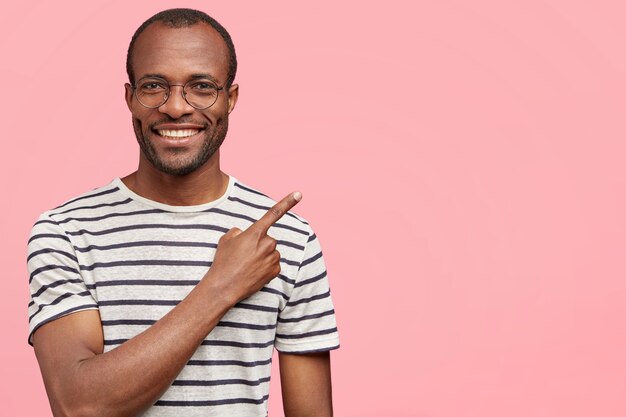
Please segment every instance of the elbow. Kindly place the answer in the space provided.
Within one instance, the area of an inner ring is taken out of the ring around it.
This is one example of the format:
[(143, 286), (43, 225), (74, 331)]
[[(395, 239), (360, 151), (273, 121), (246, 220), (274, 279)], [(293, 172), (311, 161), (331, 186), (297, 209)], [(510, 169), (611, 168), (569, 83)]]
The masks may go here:
[(69, 404), (65, 402), (51, 399), (50, 403), (52, 411), (54, 417), (85, 417), (98, 415), (100, 414), (94, 414), (95, 410), (90, 409), (87, 407), (80, 407), (74, 404)]
[(125, 415), (118, 410), (113, 410), (109, 407), (101, 403), (98, 398), (94, 397), (87, 401), (78, 397), (81, 395), (75, 391), (68, 395), (51, 394), (49, 397), (52, 413), (54, 417), (95, 417), (121, 416)]
[(123, 416), (124, 414), (105, 407), (100, 407), (95, 404), (71, 404), (60, 402), (55, 402), (51, 401), (51, 406), (54, 417), (92, 417), (96, 416), (100, 417), (117, 416)]
[(53, 416), (56, 417), (80, 417), (107, 416), (111, 414), (98, 407), (95, 398), (91, 403), (81, 402), (74, 396), (54, 395), (49, 395), (50, 404)]

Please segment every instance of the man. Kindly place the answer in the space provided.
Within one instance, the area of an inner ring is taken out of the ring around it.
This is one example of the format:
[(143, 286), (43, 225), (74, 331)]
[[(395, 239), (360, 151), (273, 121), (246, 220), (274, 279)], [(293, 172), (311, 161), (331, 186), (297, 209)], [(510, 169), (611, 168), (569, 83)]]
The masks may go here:
[(222, 26), (204, 13), (187, 9), (173, 9), (154, 15), (137, 30), (129, 46), (127, 65), (130, 83), (126, 85), (125, 96), (141, 151), (138, 171), (98, 189), (93, 190), (43, 214), (34, 226), (29, 242), (30, 301), (29, 310), (31, 336), (54, 416), (266, 416), (272, 351), (278, 349), (285, 414), (289, 416), (332, 416), (329, 351), (339, 346), (333, 307), (318, 239), (306, 221), (288, 211), (302, 198), (296, 191), (277, 203), (220, 170), (219, 148), (227, 133), (229, 115), (238, 100), (238, 85), (233, 84), (237, 60), (230, 36)]

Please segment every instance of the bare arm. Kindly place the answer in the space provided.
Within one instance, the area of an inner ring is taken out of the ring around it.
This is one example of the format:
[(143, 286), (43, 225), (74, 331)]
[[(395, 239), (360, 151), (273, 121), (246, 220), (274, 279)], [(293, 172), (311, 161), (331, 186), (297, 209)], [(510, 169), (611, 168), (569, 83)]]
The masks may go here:
[(308, 354), (295, 354), (279, 353), (279, 360), (283, 406), (285, 417), (332, 417), (333, 413), (332, 406), (332, 395), (330, 361), (330, 352)]
[(278, 203), (244, 232), (233, 228), (220, 239), (212, 267), (190, 294), (166, 315), (145, 331), (109, 352), (103, 353), (103, 336), (99, 313), (95, 311), (85, 311), (72, 314), (43, 325), (33, 336), (33, 342), (54, 416), (135, 416), (153, 404), (169, 386), (203, 340), (229, 309), (239, 301), (256, 292), (280, 272), (280, 255), (276, 250), (276, 242), (266, 235), (268, 228), (299, 201), (292, 194)]

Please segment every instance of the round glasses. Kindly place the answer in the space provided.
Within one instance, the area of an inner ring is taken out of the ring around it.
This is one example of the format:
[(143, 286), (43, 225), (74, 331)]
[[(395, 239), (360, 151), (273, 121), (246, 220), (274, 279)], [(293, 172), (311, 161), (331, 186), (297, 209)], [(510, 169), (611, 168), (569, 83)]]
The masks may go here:
[(151, 77), (146, 77), (141, 79), (133, 86), (134, 94), (140, 104), (147, 108), (157, 108), (166, 103), (170, 95), (172, 86), (182, 86), (182, 95), (186, 102), (193, 107), (200, 110), (206, 109), (212, 106), (217, 100), (219, 92), (224, 87), (219, 87), (211, 80), (202, 78), (190, 80), (185, 85), (175, 84), (171, 84), (167, 81), (161, 78)]

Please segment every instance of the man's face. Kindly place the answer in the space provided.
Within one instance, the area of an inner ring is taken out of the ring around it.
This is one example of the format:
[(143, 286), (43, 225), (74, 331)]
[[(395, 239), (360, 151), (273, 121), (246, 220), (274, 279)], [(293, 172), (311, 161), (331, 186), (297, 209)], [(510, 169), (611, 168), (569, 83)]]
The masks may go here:
[(203, 76), (210, 78), (221, 88), (225, 85), (228, 73), (228, 51), (224, 41), (216, 31), (207, 24), (199, 23), (187, 28), (171, 28), (158, 22), (148, 27), (139, 37), (135, 43), (132, 61), (136, 82), (146, 76), (157, 76), (169, 82), (171, 91), (168, 101), (156, 109), (147, 108), (138, 102), (130, 85), (126, 84), (126, 100), (132, 114), (134, 130), (143, 155), (156, 169), (167, 174), (179, 176), (189, 174), (202, 166), (215, 155), (226, 135), (228, 127), (228, 116), (237, 101), (238, 88), (235, 84), (228, 90), (220, 90), (217, 102), (207, 109), (198, 110), (187, 103), (182, 95), (182, 85), (193, 79)]

